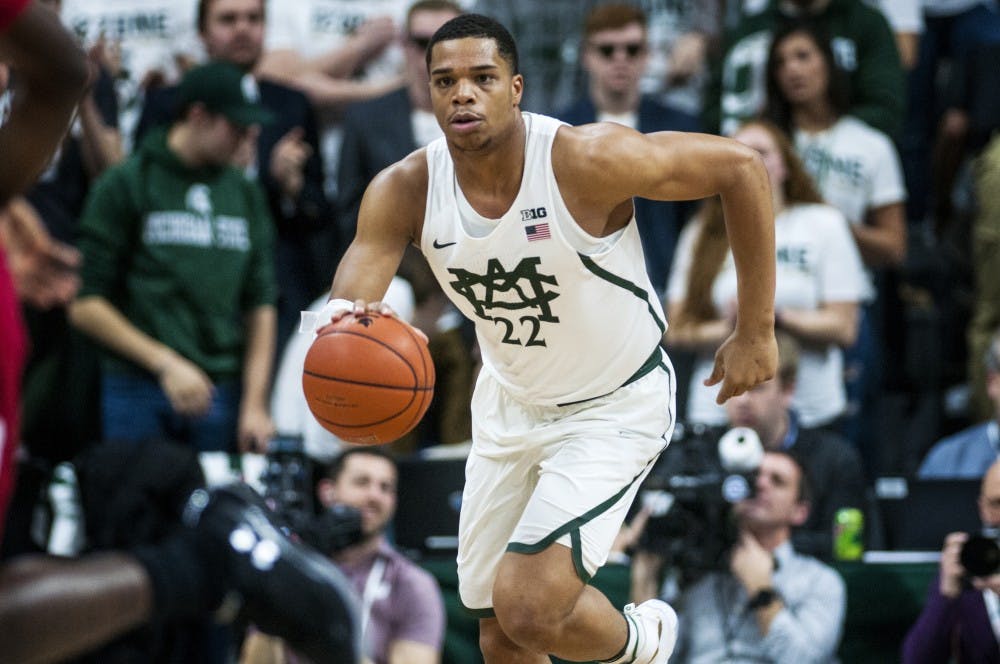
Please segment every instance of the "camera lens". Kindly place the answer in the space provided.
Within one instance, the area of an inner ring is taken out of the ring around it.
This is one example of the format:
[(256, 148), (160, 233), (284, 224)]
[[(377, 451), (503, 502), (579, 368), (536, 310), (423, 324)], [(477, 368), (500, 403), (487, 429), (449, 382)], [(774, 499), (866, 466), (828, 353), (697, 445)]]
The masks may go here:
[(964, 544), (960, 553), (960, 562), (970, 576), (982, 577), (991, 575), (1000, 571), (1000, 546), (995, 539), (976, 535), (969, 538)]

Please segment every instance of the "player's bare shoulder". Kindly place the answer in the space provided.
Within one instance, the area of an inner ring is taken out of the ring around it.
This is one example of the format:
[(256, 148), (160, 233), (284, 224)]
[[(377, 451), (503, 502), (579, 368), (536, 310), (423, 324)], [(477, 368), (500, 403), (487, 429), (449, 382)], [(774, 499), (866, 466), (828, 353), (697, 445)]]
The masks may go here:
[(552, 154), (553, 165), (557, 178), (565, 180), (585, 178), (591, 182), (603, 182), (610, 178), (618, 177), (621, 172), (629, 168), (629, 156), (639, 149), (644, 139), (643, 135), (632, 129), (614, 122), (599, 122), (585, 125), (560, 127), (553, 143)]
[(393, 226), (404, 231), (414, 239), (419, 238), (425, 209), (429, 176), (426, 152), (426, 148), (419, 148), (401, 160), (383, 169), (370, 183), (364, 196), (359, 217), (359, 226), (371, 219), (386, 224), (390, 219)]
[(628, 182), (634, 174), (636, 157), (642, 154), (645, 137), (637, 131), (616, 123), (599, 122), (574, 127), (564, 126), (559, 128), (552, 147), (552, 164), (554, 173), (565, 198), (576, 198), (593, 203), (605, 202), (615, 204), (633, 195)]

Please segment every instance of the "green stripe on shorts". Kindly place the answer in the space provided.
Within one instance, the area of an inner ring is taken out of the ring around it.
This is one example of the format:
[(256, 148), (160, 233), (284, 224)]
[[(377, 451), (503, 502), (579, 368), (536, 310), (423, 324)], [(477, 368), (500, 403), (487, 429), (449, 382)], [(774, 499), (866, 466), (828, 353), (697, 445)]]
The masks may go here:
[[(538, 542), (533, 544), (514, 542), (509, 542), (505, 551), (523, 554), (533, 554), (544, 550), (565, 534), (570, 534), (573, 563), (578, 575), (584, 583), (588, 583), (592, 577), (585, 569), (582, 556), (582, 547), (580, 529), (584, 525), (606, 511), (621, 499), (625, 494), (646, 472), (645, 468), (617, 493), (584, 514), (571, 520), (558, 528)], [(655, 457), (647, 466), (655, 461)]]

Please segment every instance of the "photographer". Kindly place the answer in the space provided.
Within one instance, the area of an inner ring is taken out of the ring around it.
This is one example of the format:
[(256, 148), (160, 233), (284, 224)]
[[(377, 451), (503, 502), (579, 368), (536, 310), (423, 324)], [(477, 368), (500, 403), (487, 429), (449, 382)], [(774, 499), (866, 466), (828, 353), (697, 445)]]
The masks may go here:
[(756, 478), (755, 495), (735, 506), (741, 535), (730, 553), (729, 571), (709, 573), (693, 586), (682, 598), (680, 635), (674, 661), (694, 663), (741, 661), (805, 663), (834, 661), (842, 629), (846, 604), (845, 586), (836, 572), (814, 558), (797, 553), (790, 542), (791, 529), (804, 523), (809, 513), (810, 490), (806, 475), (796, 457), (784, 451), (769, 451), (764, 454)]
[[(969, 534), (957, 532), (946, 536), (941, 554), (939, 574), (930, 587), (924, 609), (906, 636), (902, 650), (902, 660), (904, 664), (930, 663), (951, 661), (970, 662), (1000, 662), (1000, 578), (994, 557), (994, 573), (975, 577), (967, 571), (962, 561), (970, 562), (964, 550), (970, 538)], [(985, 528), (1000, 528), (1000, 460), (992, 464), (983, 476), (978, 504), (981, 519)]]
[(792, 540), (796, 551), (828, 561), (833, 557), (833, 530), (836, 513), (843, 508), (856, 508), (864, 510), (865, 483), (861, 460), (855, 448), (837, 432), (824, 428), (812, 429), (802, 428), (792, 404), (796, 388), (796, 377), (799, 365), (798, 343), (787, 334), (779, 333), (777, 337), (779, 352), (779, 365), (776, 377), (726, 402), (725, 407), (730, 427), (750, 427), (758, 433), (765, 450), (793, 450), (809, 477), (812, 491), (808, 519), (793, 531)]
[[(434, 664), (439, 663), (444, 640), (445, 622), (443, 599), (435, 578), (393, 548), (387, 540), (385, 532), (395, 513), (398, 469), (394, 460), (385, 450), (375, 447), (347, 447), (332, 463), (322, 479), (317, 482), (316, 494), (321, 506), (328, 509), (336, 505), (347, 505), (361, 512), (361, 539), (345, 546), (339, 545), (329, 552), (333, 560), (351, 583), (360, 600), (363, 647), (366, 655), (374, 664)], [(242, 664), (262, 664), (289, 661), (285, 653), (266, 637), (255, 633), (244, 647)]]

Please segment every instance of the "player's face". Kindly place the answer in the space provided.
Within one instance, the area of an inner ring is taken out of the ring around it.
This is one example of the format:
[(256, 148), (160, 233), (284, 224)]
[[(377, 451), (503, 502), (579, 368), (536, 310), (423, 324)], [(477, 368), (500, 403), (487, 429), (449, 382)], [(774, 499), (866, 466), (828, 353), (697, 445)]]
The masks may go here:
[(763, 458), (756, 477), (755, 486), (755, 496), (737, 505), (736, 509), (742, 524), (750, 528), (791, 526), (800, 524), (805, 521), (806, 507), (798, 500), (801, 476), (798, 466), (787, 455), (766, 453)]
[(463, 38), (438, 42), (433, 47), (430, 65), (430, 84), (432, 103), (435, 115), (450, 144), (459, 150), (476, 151), (487, 149), (500, 138), (510, 133), (518, 120), (518, 109), (524, 81), (520, 75), (512, 75), (509, 65), (500, 55), (495, 40), (484, 38)]
[(775, 76), (782, 93), (792, 105), (809, 104), (825, 100), (829, 83), (827, 70), (822, 53), (811, 37), (803, 33), (792, 33), (779, 44), (775, 51), (776, 61)]
[(782, 189), (787, 177), (787, 168), (779, 147), (769, 132), (760, 126), (750, 125), (739, 130), (732, 138), (757, 151), (761, 156), (769, 176), (770, 184), (773, 189)]
[(623, 27), (597, 31), (588, 39), (585, 46), (583, 63), (593, 85), (604, 94), (621, 95), (637, 92), (641, 78), (648, 61), (648, 50), (646, 46), (646, 32), (640, 24), (633, 23)]
[(249, 70), (261, 56), (264, 32), (264, 13), (263, 0), (215, 0), (210, 5), (206, 16), (204, 30), (201, 35), (209, 58), (227, 61)]
[(334, 486), (333, 497), (335, 502), (354, 507), (361, 512), (363, 533), (368, 536), (382, 532), (395, 512), (397, 489), (397, 474), (392, 463), (383, 458), (366, 454), (355, 454), (347, 458), (343, 469)]

